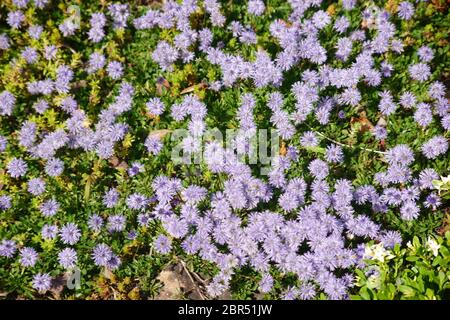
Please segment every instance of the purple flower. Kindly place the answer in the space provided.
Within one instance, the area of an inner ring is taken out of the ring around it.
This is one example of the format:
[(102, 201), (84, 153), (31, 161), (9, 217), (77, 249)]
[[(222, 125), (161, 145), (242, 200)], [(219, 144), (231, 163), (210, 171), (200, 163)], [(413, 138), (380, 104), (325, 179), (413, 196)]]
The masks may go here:
[(346, 10), (350, 10), (354, 8), (356, 4), (357, 0), (343, 0), (342, 3), (343, 8)]
[(270, 292), (273, 286), (273, 281), (274, 283), (272, 276), (268, 274), (264, 274), (262, 277), (262, 278), (259, 283), (259, 288), (260, 292), (265, 293), (266, 293)]
[(41, 8), (41, 9), (45, 7), (48, 3), (51, 0), (34, 0), (34, 1), (36, 8)]
[(339, 38), (336, 47), (336, 57), (341, 60), (343, 61), (347, 61), (352, 51), (353, 45), (352, 39), (345, 37), (341, 38)]
[(37, 113), (42, 114), (49, 108), (49, 105), (47, 101), (43, 99), (40, 99), (34, 103), (33, 106), (33, 107)]
[(380, 70), (383, 76), (386, 77), (390, 77), (392, 74), (393, 69), (394, 71), (394, 67), (386, 61), (383, 61), (380, 65), (381, 69)]
[(36, 131), (37, 127), (36, 123), (27, 120), (23, 123), (19, 133), (19, 144), (24, 147), (29, 148), (34, 144), (36, 137)]
[(35, 179), (31, 179), (28, 183), (28, 191), (32, 194), (36, 196), (37, 196), (45, 192), (45, 181), (40, 178), (33, 178)]
[(399, 103), (405, 108), (408, 109), (412, 108), (416, 103), (416, 98), (414, 94), (408, 91), (406, 92), (405, 92), (401, 95)]
[(380, 93), (379, 94), (381, 98), (381, 99), (378, 106), (379, 110), (385, 115), (389, 115), (393, 113), (394, 113), (397, 108), (397, 105), (393, 102), (393, 98), (390, 92), (388, 91), (384, 91)]
[(445, 95), (445, 87), (443, 83), (438, 81), (434, 81), (429, 87), (428, 92), (429, 96), (433, 98), (438, 100), (443, 98)]
[(300, 299), (305, 300), (312, 300), (316, 295), (316, 290), (314, 285), (310, 283), (305, 283), (301, 285), (298, 290), (298, 295)]
[(199, 202), (205, 198), (207, 194), (207, 190), (205, 188), (193, 185), (191, 185), (184, 189), (181, 194), (183, 199), (186, 203), (195, 204), (199, 203)]
[(114, 23), (114, 28), (125, 28), (127, 25), (127, 21), (130, 14), (129, 12), (129, 8), (128, 4), (110, 4), (108, 7), (109, 13), (113, 19)]
[(412, 17), (414, 13), (414, 5), (409, 2), (404, 1), (398, 4), (398, 15), (401, 19), (406, 20), (410, 20)]
[(8, 144), (8, 142), (6, 138), (2, 136), (0, 136), (0, 152), (1, 152), (5, 151)]
[(15, 104), (16, 100), (15, 96), (8, 91), (4, 90), (1, 94), (0, 92), (0, 115), (4, 116), (5, 115), (11, 115)]
[(337, 18), (334, 24), (333, 28), (340, 33), (344, 33), (350, 25), (350, 23), (347, 17), (343, 16)]
[(380, 125), (376, 125), (373, 129), (372, 134), (373, 132), (374, 137), (378, 140), (383, 140), (387, 138), (387, 129), (384, 127)]
[(414, 114), (414, 119), (419, 125), (423, 127), (427, 127), (431, 122), (433, 118), (433, 115), (431, 109), (429, 105), (425, 103), (419, 103), (417, 106), (416, 112)]
[(44, 51), (44, 55), (45, 59), (50, 60), (52, 60), (56, 58), (56, 55), (58, 50), (56, 46), (54, 45), (47, 45), (49, 46), (45, 46)]
[(325, 161), (318, 159), (313, 160), (309, 163), (308, 168), (312, 176), (320, 180), (324, 179), (328, 176), (329, 170), (329, 168)]
[(57, 226), (53, 225), (45, 224), (47, 225), (44, 225), (41, 231), (42, 238), (46, 240), (51, 240), (56, 238), (59, 230)]
[(107, 227), (110, 232), (119, 232), (124, 230), (126, 225), (126, 218), (124, 215), (120, 214), (116, 214), (116, 215), (109, 216), (107, 220)]
[(103, 68), (106, 63), (106, 59), (104, 55), (103, 55), (98, 52), (93, 52), (90, 56), (89, 58), (87, 72), (90, 73), (94, 73), (99, 70)]
[(144, 165), (138, 162), (133, 162), (129, 168), (128, 169), (128, 174), (131, 178), (132, 177), (140, 173), (145, 171), (144, 166)]
[(10, 41), (9, 37), (5, 34), (1, 33), (3, 34), (0, 34), (0, 50), (6, 50), (10, 48)]
[(100, 231), (102, 227), (104, 222), (102, 217), (97, 214), (92, 214), (89, 218), (87, 223), (89, 228), (93, 231), (95, 232), (99, 232)]
[(404, 220), (413, 220), (417, 218), (419, 216), (420, 210), (419, 208), (414, 201), (407, 201), (402, 205), (400, 209), (401, 217)]
[(131, 209), (137, 210), (141, 210), (145, 208), (146, 207), (148, 203), (148, 198), (143, 195), (139, 193), (134, 193), (127, 197), (126, 202), (127, 206)]
[(14, 7), (15, 6), (19, 8), (25, 8), (27, 5), (29, 1), (30, 0), (13, 0)]
[(331, 17), (328, 14), (328, 13), (322, 10), (318, 10), (320, 11), (316, 11), (312, 17), (312, 19), (313, 23), (316, 28), (321, 29), (328, 25), (331, 21)]
[(114, 270), (118, 268), (121, 264), (121, 260), (118, 256), (113, 254), (110, 258), (108, 262), (106, 267), (111, 270)]
[(79, 230), (78, 226), (74, 223), (68, 223), (61, 227), (61, 228), (59, 233), (62, 241), (65, 245), (66, 244), (72, 245), (78, 242), (81, 236), (80, 230)]
[[(450, 131), (450, 114), (447, 115), (443, 117), (442, 116), (441, 122), (442, 126), (446, 131)], [(0, 145), (1, 145), (1, 139), (0, 141)], [(1, 147), (0, 146), (0, 151), (1, 151)]]
[(75, 20), (73, 17), (70, 17), (66, 19), (58, 26), (59, 29), (62, 33), (64, 37), (68, 37), (74, 35), (76, 30), (79, 29), (79, 25)]
[(430, 47), (426, 46), (421, 46), (418, 50), (418, 54), (422, 62), (429, 62), (433, 59), (434, 55), (434, 52)]
[(159, 253), (162, 254), (166, 254), (170, 252), (172, 248), (171, 241), (164, 235), (159, 235), (156, 239), (154, 243), (155, 250)]
[(249, 0), (247, 9), (248, 13), (253, 15), (258, 16), (262, 15), (264, 13), (265, 7), (264, 2), (261, 0)]
[(49, 159), (48, 159), (46, 164), (45, 167), (45, 171), (49, 176), (54, 177), (60, 176), (63, 172), (64, 168), (64, 162), (59, 159), (55, 158), (51, 158)]
[(119, 195), (118, 191), (114, 188), (112, 188), (108, 190), (103, 197), (103, 204), (108, 208), (113, 208), (117, 203), (119, 199)]
[(52, 199), (51, 199), (44, 202), (40, 205), (40, 210), (42, 214), (46, 217), (50, 217), (56, 214), (59, 209), (60, 205), (59, 204), (56, 200)]
[(64, 268), (69, 269), (74, 267), (77, 261), (77, 254), (75, 250), (71, 248), (66, 248), (59, 252), (58, 257), (59, 264)]
[(43, 27), (39, 25), (33, 25), (29, 27), (28, 32), (29, 36), (34, 39), (37, 40), (40, 38), (41, 34), (43, 31)]
[(447, 139), (441, 135), (437, 135), (429, 140), (423, 144), (421, 149), (424, 156), (429, 159), (434, 159), (440, 155), (446, 153), (448, 149), (449, 145)]
[(288, 288), (284, 293), (282, 297), (282, 300), (288, 300), (286, 301), (295, 300), (297, 298), (299, 293), (297, 288), (292, 287), (288, 287)]
[(340, 163), (343, 161), (344, 157), (342, 147), (338, 146), (339, 145), (332, 144), (327, 147), (325, 157), (328, 162), (333, 163)]
[(7, 17), (7, 23), (14, 29), (18, 29), (22, 23), (25, 19), (25, 15), (20, 11), (9, 11)]
[(1, 195), (0, 198), (0, 210), (5, 210), (10, 209), (12, 205), (11, 202), (11, 197), (8, 195)]
[(102, 243), (95, 246), (92, 252), (92, 258), (94, 261), (95, 265), (100, 266), (107, 266), (109, 261), (113, 255), (113, 253), (111, 249), (108, 245)]
[(303, 147), (317, 147), (319, 143), (319, 140), (314, 132), (310, 131), (305, 131), (300, 139), (300, 142)]
[(70, 86), (69, 87), (70, 82), (73, 78), (74, 74), (73, 70), (69, 67), (65, 65), (61, 65), (57, 68), (56, 73), (55, 89), (60, 93), (68, 93)]
[(386, 231), (380, 236), (380, 240), (386, 248), (393, 249), (396, 244), (400, 244), (401, 246), (402, 240), (401, 234), (397, 231)]
[(405, 166), (406, 166), (414, 162), (414, 154), (412, 150), (406, 145), (401, 144), (394, 147), (387, 151), (385, 157), (387, 162), (392, 165), (393, 164), (399, 164)]
[(51, 276), (47, 273), (39, 273), (33, 276), (32, 284), (32, 287), (42, 293), (43, 293), (50, 289), (51, 288), (52, 280)]
[[(358, 89), (354, 88), (346, 88), (342, 93), (338, 95), (338, 102), (342, 104), (347, 104), (351, 106), (357, 106), (361, 99), (361, 95)], [(345, 115), (344, 111), (340, 111), (339, 113), (339, 117), (341, 118), (345, 117)]]
[(170, 71), (172, 68), (172, 64), (178, 59), (179, 55), (179, 54), (178, 50), (171, 46), (168, 42), (164, 41), (160, 41), (157, 45), (151, 56), (153, 60), (157, 63), (158, 63), (162, 70), (166, 71)]
[(383, 193), (380, 198), (384, 203), (391, 205), (397, 206), (401, 204), (402, 202), (402, 193), (400, 190), (393, 188), (388, 188), (384, 189)]
[(138, 234), (136, 230), (131, 230), (127, 233), (126, 238), (129, 240), (135, 240), (137, 238)]
[(435, 193), (430, 193), (426, 198), (425, 203), (424, 201), (424, 206), (428, 208), (433, 208), (431, 209), (436, 210), (441, 204), (441, 200), (439, 196)]
[(25, 161), (20, 158), (14, 158), (8, 163), (7, 167), (8, 173), (9, 173), (11, 177), (16, 178), (21, 177), (25, 175), (28, 169), (28, 167)]
[(111, 78), (116, 80), (122, 77), (123, 73), (123, 67), (121, 63), (117, 61), (112, 61), (110, 62), (109, 62), (106, 69), (108, 74)]
[(157, 155), (161, 150), (163, 146), (163, 144), (159, 138), (157, 136), (153, 135), (149, 135), (146, 139), (144, 144), (150, 154)]
[(20, 250), (20, 264), (24, 267), (33, 267), (36, 263), (38, 259), (38, 254), (34, 248), (29, 247), (25, 247)]
[(430, 67), (427, 64), (423, 63), (416, 63), (418, 64), (413, 64), (408, 67), (408, 71), (411, 78), (418, 81), (422, 82), (427, 80), (431, 75)]
[(162, 114), (165, 108), (164, 104), (163, 104), (159, 98), (155, 97), (156, 98), (151, 98), (146, 104), (147, 110), (152, 114), (157, 116)]
[(100, 12), (96, 12), (91, 15), (90, 22), (91, 28), (88, 33), (88, 39), (95, 43), (100, 42), (103, 38), (105, 34), (103, 29), (106, 23), (106, 18), (104, 14)]
[(8, 240), (4, 239), (0, 244), (0, 256), (3, 257), (11, 258), (15, 253), (17, 249), (17, 246), (15, 241), (13, 240)]
[(439, 175), (438, 174), (435, 170), (430, 168), (425, 168), (427, 169), (422, 170), (419, 175), (419, 184), (420, 188), (425, 189), (433, 189), (434, 187), (432, 183), (433, 180), (437, 180), (439, 179)]

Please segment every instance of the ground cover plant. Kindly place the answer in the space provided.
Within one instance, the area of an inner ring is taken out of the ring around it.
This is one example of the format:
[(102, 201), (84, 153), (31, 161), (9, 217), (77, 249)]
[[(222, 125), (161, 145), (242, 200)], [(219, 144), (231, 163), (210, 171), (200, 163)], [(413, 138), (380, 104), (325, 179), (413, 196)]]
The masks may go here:
[[(209, 0), (161, 1), (1, 0), (0, 9), (0, 296), (10, 299), (165, 299), (448, 299), (450, 295), (449, 129), (450, 121), (448, 94), (450, 21), (447, 1), (271, 0), (225, 1)], [(168, 290), (170, 277), (179, 277), (177, 290)]]

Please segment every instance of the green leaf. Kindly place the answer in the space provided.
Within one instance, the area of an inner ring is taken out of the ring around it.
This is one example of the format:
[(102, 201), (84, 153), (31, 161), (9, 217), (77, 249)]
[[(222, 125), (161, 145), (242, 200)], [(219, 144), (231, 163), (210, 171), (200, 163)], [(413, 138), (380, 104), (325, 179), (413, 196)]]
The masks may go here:
[(407, 298), (411, 298), (415, 296), (415, 292), (414, 288), (411, 287), (406, 285), (400, 285), (399, 287), (399, 291), (403, 293)]
[(406, 257), (406, 260), (410, 262), (413, 262), (419, 260), (419, 257), (415, 256), (410, 256)]
[(368, 291), (367, 287), (362, 287), (359, 292), (361, 297), (366, 300), (370, 300), (370, 295)]

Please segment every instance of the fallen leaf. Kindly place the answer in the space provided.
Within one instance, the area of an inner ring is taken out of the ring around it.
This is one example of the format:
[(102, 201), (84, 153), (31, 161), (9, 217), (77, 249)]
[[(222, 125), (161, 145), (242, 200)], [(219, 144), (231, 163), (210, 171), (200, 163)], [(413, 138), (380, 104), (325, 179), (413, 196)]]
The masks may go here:
[(128, 164), (126, 162), (122, 161), (116, 156), (115, 155), (110, 158), (109, 159), (109, 163), (115, 168), (121, 169), (125, 169), (126, 170), (128, 168)]
[(53, 279), (51, 285), (50, 292), (56, 300), (60, 300), (61, 298), (61, 294), (67, 284), (67, 280), (69, 279), (69, 275), (68, 273), (64, 273), (54, 278)]
[(163, 270), (156, 279), (163, 283), (163, 287), (160, 292), (156, 300), (170, 300), (180, 298), (182, 291), (182, 284), (178, 278), (176, 273), (170, 270)]
[(158, 95), (162, 95), (163, 93), (163, 88), (168, 89), (171, 87), (169, 82), (164, 78), (163, 77), (159, 77), (157, 80), (156, 85), (156, 91)]
[(285, 156), (287, 154), (287, 150), (286, 145), (284, 141), (282, 141), (279, 153), (281, 156)]
[(173, 131), (172, 130), (166, 129), (162, 129), (158, 130), (150, 131), (149, 136), (157, 138), (161, 140), (162, 139), (169, 133)]
[(353, 124), (358, 123), (360, 126), (359, 130), (360, 132), (364, 132), (372, 130), (374, 127), (374, 125), (367, 119), (365, 111), (361, 112), (359, 117), (357, 118), (353, 117), (350, 119), (350, 123)]
[(181, 91), (180, 94), (184, 94), (189, 93), (195, 91), (196, 87), (198, 89), (205, 89), (207, 88), (207, 84), (203, 83), (193, 85), (186, 88)]

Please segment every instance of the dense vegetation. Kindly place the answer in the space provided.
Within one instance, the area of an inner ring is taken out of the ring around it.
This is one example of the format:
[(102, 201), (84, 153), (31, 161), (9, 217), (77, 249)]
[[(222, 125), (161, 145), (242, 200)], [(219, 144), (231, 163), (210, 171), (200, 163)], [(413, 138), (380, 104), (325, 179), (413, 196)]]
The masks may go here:
[[(450, 21), (447, 1), (268, 0), (230, 1), (203, 0), (159, 1), (3, 0), (0, 9), (0, 295), (7, 298), (156, 299), (165, 285), (160, 276), (163, 270), (187, 276), (190, 288), (171, 298), (304, 299), (446, 299), (450, 298), (450, 255), (449, 168), (448, 146), (450, 122), (448, 95)], [(79, 270), (74, 287), (67, 286)]]

